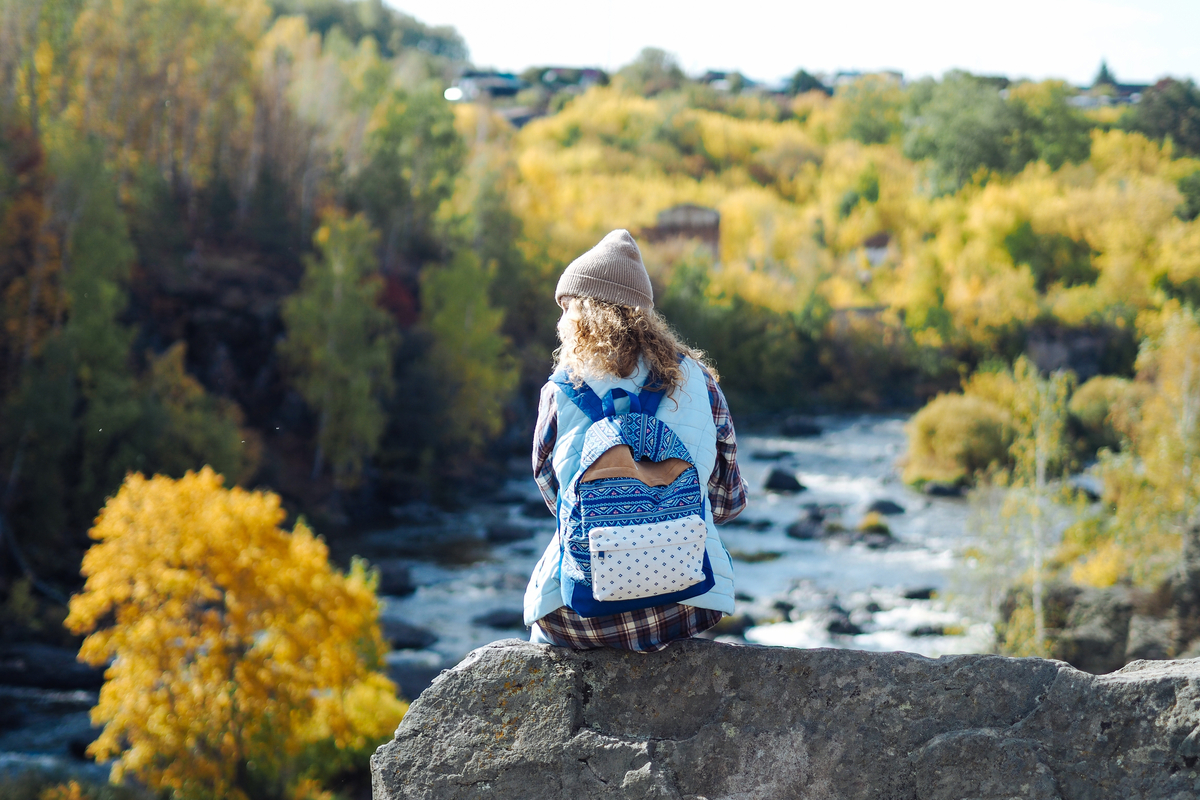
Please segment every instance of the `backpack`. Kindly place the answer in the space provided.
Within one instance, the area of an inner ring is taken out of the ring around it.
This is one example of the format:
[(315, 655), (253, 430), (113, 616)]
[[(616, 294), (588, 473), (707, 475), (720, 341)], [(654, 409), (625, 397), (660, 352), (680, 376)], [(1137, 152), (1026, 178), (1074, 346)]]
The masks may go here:
[[(605, 616), (682, 601), (708, 592), (716, 583), (707, 553), (703, 484), (687, 447), (665, 423), (654, 417), (664, 390), (652, 374), (638, 395), (616, 387), (601, 398), (586, 384), (575, 388), (562, 369), (550, 378), (592, 422), (585, 432), (579, 474), (559, 492), (557, 513), (560, 547), (560, 580), (563, 603), (583, 617)], [(628, 398), (628, 412), (616, 413), (616, 400)]]

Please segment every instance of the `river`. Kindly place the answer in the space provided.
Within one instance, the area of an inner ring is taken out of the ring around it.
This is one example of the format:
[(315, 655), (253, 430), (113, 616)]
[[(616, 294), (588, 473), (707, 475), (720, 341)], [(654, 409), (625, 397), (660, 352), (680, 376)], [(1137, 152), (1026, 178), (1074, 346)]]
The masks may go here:
[[(739, 438), (739, 462), (750, 489), (750, 505), (734, 523), (721, 527), (721, 536), (734, 558), (738, 612), (757, 624), (718, 639), (778, 646), (903, 650), (930, 656), (991, 650), (991, 625), (973, 604), (948, 596), (965, 539), (969, 507), (961, 497), (928, 497), (901, 484), (897, 464), (905, 451), (904, 416), (849, 415), (814, 418), (821, 434), (802, 438), (750, 433)], [(553, 532), (553, 519), (536, 511), (540, 498), (524, 464), (516, 464), (500, 503), (480, 505), (451, 522), (467, 543), (472, 535), (482, 540), (489, 528), (511, 537), (528, 528), (529, 538), (511, 542), (449, 547), (410, 561), (415, 594), (386, 598), (383, 617), (428, 629), (439, 639), (427, 648), (394, 651), (389, 660), (410, 693), (440, 669), (453, 665), (468, 651), (496, 639), (527, 635), (518, 624), (525, 581)], [(856, 542), (849, 536), (802, 540), (787, 535), (787, 527), (815, 509), (829, 522), (853, 532), (874, 501), (889, 500), (903, 511), (884, 516), (893, 541)], [(805, 489), (794, 493), (765, 491), (764, 482), (774, 468), (795, 475)], [(370, 540), (377, 549), (383, 537), (378, 533)]]
[[(721, 536), (735, 560), (737, 623), (716, 638), (738, 644), (910, 651), (930, 656), (991, 650), (993, 632), (984, 612), (950, 593), (965, 567), (960, 557), (966, 538), (969, 504), (959, 497), (925, 497), (899, 482), (897, 463), (906, 449), (903, 416), (843, 416), (815, 417), (820, 435), (791, 437), (748, 432), (739, 439), (739, 462), (750, 488), (750, 505), (735, 522), (721, 527)], [(354, 552), (405, 576), (410, 589), (402, 596), (384, 596), (382, 618), (386, 635), (399, 646), (388, 655), (389, 669), (407, 697), (415, 697), (439, 671), (454, 665), (469, 651), (496, 639), (528, 636), (520, 621), (523, 592), (530, 573), (554, 531), (553, 519), (543, 505), (524, 458), (511, 463), (501, 492), (453, 514), (420, 505), (395, 508), (397, 526), (335, 541), (332, 548), (343, 558)], [(36, 767), (65, 769), (68, 773), (102, 780), (104, 768), (71, 758), (95, 735), (86, 718), (96, 692), (0, 687), (0, 706), (21, 714), (16, 728), (0, 726), (0, 774)], [(856, 542), (853, 534), (872, 502), (895, 503), (884, 519), (891, 535)], [(815, 513), (825, 517), (820, 528), (843, 528), (847, 533), (814, 539), (789, 537), (788, 526)], [(796, 477), (805, 489), (789, 493), (763, 489), (771, 469)]]

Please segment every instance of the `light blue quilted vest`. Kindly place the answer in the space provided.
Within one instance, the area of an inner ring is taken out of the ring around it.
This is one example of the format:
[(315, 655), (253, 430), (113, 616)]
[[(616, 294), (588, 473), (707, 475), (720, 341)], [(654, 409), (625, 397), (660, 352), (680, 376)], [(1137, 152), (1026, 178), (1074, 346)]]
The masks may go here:
[[(685, 379), (683, 384), (661, 402), (655, 416), (667, 424), (687, 448), (705, 485), (716, 464), (716, 430), (703, 371), (695, 361), (689, 358), (682, 362)], [(556, 386), (558, 418), (557, 438), (552, 457), (552, 463), (560, 488), (573, 482), (578, 476), (584, 436), (592, 421)], [(529, 625), (563, 605), (559, 576), (561, 549), (556, 532), (537, 565), (526, 590), (524, 602), (524, 622)], [(709, 501), (705, 493), (704, 501), (708, 535), (706, 547), (715, 580), (715, 586), (707, 593), (681, 602), (686, 605), (732, 614), (734, 610), (734, 589), (732, 563), (713, 522)], [(594, 392), (601, 398), (616, 387), (637, 395), (648, 371), (642, 365), (628, 378), (598, 379), (587, 382)]]

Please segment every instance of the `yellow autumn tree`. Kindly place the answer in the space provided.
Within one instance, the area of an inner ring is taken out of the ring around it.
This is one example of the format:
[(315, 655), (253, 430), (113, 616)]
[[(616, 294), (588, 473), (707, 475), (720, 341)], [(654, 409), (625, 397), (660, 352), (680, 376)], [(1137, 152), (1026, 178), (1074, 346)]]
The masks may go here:
[(113, 759), (112, 780), (128, 776), (180, 798), (302, 797), (319, 793), (319, 781), (364, 760), (370, 751), (392, 733), (407, 707), (381, 669), (385, 648), (377, 622), (379, 608), (372, 574), (360, 560), (345, 575), (330, 567), (326, 545), (300, 521), (290, 534), (279, 527), (286, 515), (276, 494), (223, 488), (223, 479), (208, 467), (177, 480), (131, 474), (102, 510), (90, 535), (96, 542), (84, 558), (85, 588), (71, 600), (67, 626), (76, 633), (87, 633), (79, 658), (94, 665), (110, 664), (92, 720), (105, 729), (89, 750), (98, 760)]

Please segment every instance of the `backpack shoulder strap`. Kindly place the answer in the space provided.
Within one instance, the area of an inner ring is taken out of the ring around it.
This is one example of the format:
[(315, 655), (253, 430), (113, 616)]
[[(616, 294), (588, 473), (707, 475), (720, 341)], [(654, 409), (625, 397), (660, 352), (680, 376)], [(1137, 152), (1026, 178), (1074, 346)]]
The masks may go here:
[[(665, 394), (665, 387), (657, 375), (652, 370), (638, 395), (641, 407), (641, 412), (649, 416), (655, 416), (658, 407)], [(683, 363), (685, 355), (681, 352), (678, 356), (679, 363)]]
[(550, 376), (550, 381), (557, 385), (578, 408), (593, 422), (597, 422), (605, 417), (604, 409), (601, 400), (586, 382), (577, 387), (572, 384), (565, 369), (560, 369)]

